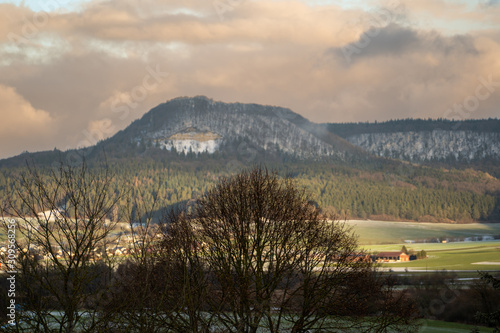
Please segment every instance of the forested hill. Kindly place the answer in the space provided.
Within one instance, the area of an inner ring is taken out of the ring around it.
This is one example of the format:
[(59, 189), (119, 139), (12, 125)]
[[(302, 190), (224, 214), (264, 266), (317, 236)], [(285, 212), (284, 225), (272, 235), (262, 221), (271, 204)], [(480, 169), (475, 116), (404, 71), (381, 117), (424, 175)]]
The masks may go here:
[(471, 166), (471, 163), (483, 170), (498, 174), (500, 170), (494, 165), (500, 163), (500, 120), (496, 119), (453, 121), (442, 119), (435, 120), (407, 119), (405, 120), (395, 120), (379, 123), (363, 123), (329, 124), (325, 125), (329, 131), (344, 138), (351, 143), (369, 152), (378, 156), (409, 161), (415, 163), (443, 163), (451, 167)]
[[(449, 154), (455, 154), (454, 142), (472, 143), (476, 139), (456, 141), (451, 134), (494, 136), (482, 142), (483, 151), (497, 147), (494, 135), (500, 134), (497, 126), (498, 120), (456, 122), (421, 120), (405, 120), (376, 124), (315, 124), (288, 109), (272, 106), (217, 102), (202, 96), (177, 98), (156, 107), (116, 135), (93, 146), (81, 150), (28, 153), (0, 161), (0, 198), (5, 198), (15, 191), (13, 175), (26, 171), (26, 161), (33, 162), (43, 172), (48, 172), (60, 162), (76, 164), (84, 157), (91, 169), (105, 161), (114, 174), (113, 193), (126, 189), (127, 196), (124, 202), (139, 198), (151, 203), (157, 197), (159, 208), (195, 199), (215, 183), (218, 177), (233, 174), (244, 167), (259, 166), (291, 176), (301, 185), (306, 187), (314, 200), (329, 213), (348, 218), (396, 219), (428, 221), (468, 222), (475, 221), (500, 221), (500, 176), (471, 169), (454, 171), (452, 164), (443, 169), (379, 157), (340, 138), (350, 132), (361, 138), (365, 135), (386, 135), (383, 153), (373, 151), (377, 155), (417, 161), (415, 151)], [(388, 132), (362, 132), (372, 126)], [(377, 147), (377, 140), (369, 137), (366, 141)], [(410, 147), (399, 156), (400, 147)], [(399, 132), (410, 127), (419, 131)], [(407, 142), (418, 145), (405, 145), (406, 139), (418, 138)], [(392, 135), (400, 136), (400, 141), (394, 141)], [(433, 140), (422, 141), (425, 134)], [(13, 200), (22, 206), (22, 202), (14, 196)], [(443, 124), (438, 131), (434, 124)], [(448, 135), (448, 140), (443, 139), (442, 135)]]
[[(444, 170), (408, 164), (387, 164), (384, 168), (370, 167), (358, 167), (341, 163), (300, 161), (258, 163), (258, 165), (276, 171), (283, 176), (290, 176), (301, 186), (306, 188), (311, 198), (323, 208), (325, 213), (343, 218), (367, 218), (381, 220), (407, 220), (463, 223), (476, 221), (483, 222), (500, 221), (500, 180), (483, 172), (472, 170)], [(138, 200), (151, 205), (157, 197), (157, 208), (159, 212), (165, 207), (195, 199), (216, 183), (218, 177), (231, 175), (245, 167), (252, 167), (254, 163), (245, 164), (245, 159), (215, 159), (207, 154), (193, 155), (177, 154), (176, 158), (170, 153), (161, 159), (146, 155), (125, 160), (117, 160), (111, 159), (108, 165), (114, 175), (114, 181), (110, 189), (112, 193), (126, 192), (126, 196), (121, 199), (121, 205)], [(5, 198), (15, 191), (13, 175), (23, 172), (26, 168), (0, 168), (0, 197)], [(14, 196), (13, 201), (22, 206), (22, 202)]]
[(458, 121), (445, 119), (415, 119), (410, 118), (406, 119), (393, 120), (382, 122), (368, 122), (346, 123), (329, 123), (325, 125), (329, 131), (344, 138), (354, 135), (372, 133), (416, 132), (431, 131), (437, 130), (446, 131), (460, 131), (489, 132), (500, 133), (500, 119), (496, 119), (462, 120)]
[(109, 139), (99, 144), (99, 148), (105, 149), (117, 156), (122, 151), (128, 156), (128, 150), (138, 147), (143, 151), (156, 149), (186, 153), (200, 154), (205, 153), (211, 155), (229, 153), (239, 150), (250, 150), (259, 155), (285, 156), (291, 158), (317, 160), (323, 159), (336, 160), (344, 160), (356, 156), (373, 157), (339, 137), (324, 129), (324, 127), (310, 122), (298, 114), (286, 108), (254, 104), (230, 103), (215, 101), (204, 96), (176, 98), (159, 105), (134, 122), (127, 128)]

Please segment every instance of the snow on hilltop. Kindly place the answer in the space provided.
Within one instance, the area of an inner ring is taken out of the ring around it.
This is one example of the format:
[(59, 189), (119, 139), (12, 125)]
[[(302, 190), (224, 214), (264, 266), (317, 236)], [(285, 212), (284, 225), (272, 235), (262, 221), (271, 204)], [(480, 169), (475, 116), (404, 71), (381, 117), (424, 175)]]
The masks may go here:
[(351, 143), (379, 156), (408, 160), (417, 162), (422, 161), (454, 159), (465, 161), (471, 161), (475, 159), (480, 159), (491, 158), (500, 159), (500, 133), (488, 132), (462, 131), (435, 130), (431, 131), (382, 133), (365, 133), (353, 135), (346, 138)]
[(296, 125), (293, 120), (307, 121), (299, 115), (285, 108), (252, 104), (230, 103), (217, 102), (202, 96), (191, 98), (177, 98), (160, 105), (154, 108), (140, 119), (132, 124), (128, 130), (135, 133), (131, 136), (133, 142), (139, 144), (143, 141), (160, 148), (186, 153), (190, 151), (197, 153), (205, 152), (212, 153), (219, 150), (223, 145), (244, 141), (258, 149), (278, 151), (301, 158), (316, 158), (342, 155), (332, 145), (322, 140), (310, 132)]

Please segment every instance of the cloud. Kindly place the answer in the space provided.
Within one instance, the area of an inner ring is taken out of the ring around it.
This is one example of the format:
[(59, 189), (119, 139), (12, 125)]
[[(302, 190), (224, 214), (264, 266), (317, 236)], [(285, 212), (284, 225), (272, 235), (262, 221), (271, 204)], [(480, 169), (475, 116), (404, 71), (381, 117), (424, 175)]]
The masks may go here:
[(410, 55), (417, 53), (428, 53), (448, 55), (467, 56), (479, 55), (474, 44), (474, 38), (469, 35), (444, 36), (434, 31), (421, 32), (411, 28), (401, 26), (397, 24), (392, 23), (382, 28), (371, 28), (361, 34), (358, 40), (339, 47), (331, 48), (326, 53), (332, 53), (339, 57), (344, 57), (348, 64), (354, 61), (367, 57), (377, 57), (381, 56), (398, 57)]
[(53, 133), (57, 128), (56, 123), (50, 114), (46, 111), (35, 108), (12, 88), (4, 85), (0, 85), (0, 107), (2, 120), (0, 123), (0, 141), (3, 143), (0, 149), (0, 155), (7, 156), (11, 154), (16, 154), (27, 149), (47, 149), (49, 143), (53, 137)]
[(81, 140), (81, 146), (90, 146), (95, 144), (99, 141), (107, 138), (116, 132), (112, 119), (106, 118), (98, 120), (91, 121), (88, 126), (86, 130), (88, 134), (87, 142)]
[[(413, 117), (442, 117), (448, 108), (474, 93), (479, 78), (500, 72), (500, 29), (496, 23), (499, 6), (466, 6), (461, 3), (434, 0), (400, 1), (400, 5), (391, 9), (391, 16), (382, 19), (388, 8), (385, 1), (371, 1), (373, 5), (344, 8), (325, 1), (315, 5), (308, 1), (288, 0), (221, 1), (230, 6), (221, 16), (211, 0), (146, 0), (139, 3), (134, 0), (97, 0), (82, 4), (80, 11), (34, 12), (26, 7), (0, 4), (0, 85), (14, 109), (30, 106), (30, 131), (16, 133), (18, 140), (0, 154), (4, 157), (26, 150), (57, 147), (63, 149), (92, 144), (127, 126), (157, 104), (179, 96), (205, 95), (221, 101), (259, 103), (289, 107), (312, 121), (321, 122), (363, 121)], [(499, 116), (500, 92), (499, 88), (469, 116), (474, 118)], [(357, 48), (350, 62), (346, 61), (344, 48)], [(13, 112), (0, 108), (2, 117), (16, 121)], [(152, 69), (162, 72), (158, 81), (150, 78)], [(8, 38), (9, 32), (23, 38), (17, 41)], [(51, 127), (51, 134), (40, 131)], [(378, 14), (379, 20), (374, 23), (373, 16)]]

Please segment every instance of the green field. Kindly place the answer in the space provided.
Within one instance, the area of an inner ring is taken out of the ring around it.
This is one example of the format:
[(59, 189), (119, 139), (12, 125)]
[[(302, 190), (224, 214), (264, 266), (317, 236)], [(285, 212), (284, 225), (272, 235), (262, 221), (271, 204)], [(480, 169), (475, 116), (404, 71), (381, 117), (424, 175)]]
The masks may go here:
[(359, 237), (359, 242), (361, 245), (384, 244), (396, 244), (403, 243), (408, 240), (415, 241), (422, 241), (426, 240), (428, 242), (434, 239), (457, 238), (462, 238), (482, 236), (488, 236), (493, 237), (500, 234), (500, 223), (496, 223), (480, 224), (481, 223), (465, 224), (431, 223), (419, 222), (407, 222), (367, 221), (352, 220), (345, 223), (353, 227), (355, 232)]
[[(402, 222), (367, 221), (348, 221), (347, 224), (353, 227), (354, 232), (359, 236), (360, 247), (370, 252), (393, 251), (400, 251), (403, 245), (416, 251), (425, 250), (428, 255), (427, 259), (408, 262), (383, 264), (383, 267), (391, 268), (396, 271), (405, 269), (412, 270), (468, 270), (472, 271), (483, 270), (491, 270), (500, 271), (500, 240), (459, 242), (437, 243), (436, 239), (442, 240), (452, 238), (463, 238), (483, 236), (493, 237), (500, 234), (500, 223), (492, 224), (458, 224), (430, 223)], [(404, 241), (414, 241), (423, 240), (430, 242), (424, 243), (409, 243)], [(430, 243), (431, 239), (435, 241)]]
[[(419, 333), (441, 333), (445, 332), (450, 333), (470, 333), (475, 326), (456, 323), (452, 323), (448, 322), (431, 320), (423, 320), (421, 328), (419, 329)], [(493, 328), (477, 327), (479, 330), (479, 332), (493, 332)]]
[[(427, 252), (428, 258), (409, 262), (383, 264), (384, 267), (395, 268), (406, 268), (416, 270), (470, 270), (474, 271), (481, 270), (493, 270), (500, 271), (500, 240), (493, 242), (483, 242), (436, 244), (419, 244), (405, 245), (409, 249), (413, 249), (417, 251), (423, 249)], [(401, 249), (402, 244), (396, 245), (372, 246), (368, 249), (371, 251), (396, 251)]]

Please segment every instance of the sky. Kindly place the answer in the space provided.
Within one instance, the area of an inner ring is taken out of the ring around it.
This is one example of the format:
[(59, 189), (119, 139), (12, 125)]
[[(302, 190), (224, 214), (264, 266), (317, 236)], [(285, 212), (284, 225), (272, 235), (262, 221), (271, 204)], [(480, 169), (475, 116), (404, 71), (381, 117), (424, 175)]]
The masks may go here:
[(96, 0), (0, 0), (0, 158), (36, 151), (57, 149), (64, 150), (92, 145), (124, 128), (158, 104), (177, 97), (203, 95), (218, 101), (252, 103), (287, 107), (314, 122), (359, 122), (409, 118), (443, 118), (459, 120), (500, 117), (500, 0), (453, 1), (441, 0)]

